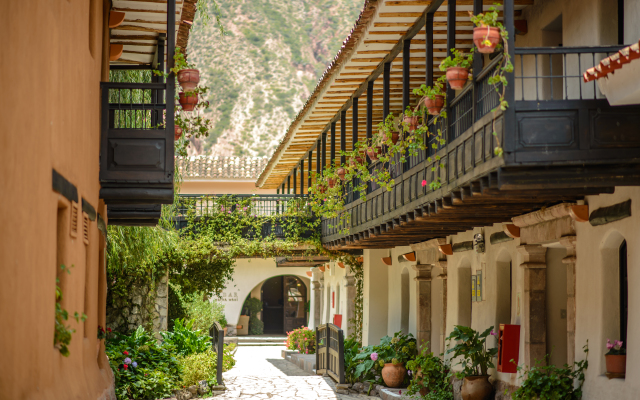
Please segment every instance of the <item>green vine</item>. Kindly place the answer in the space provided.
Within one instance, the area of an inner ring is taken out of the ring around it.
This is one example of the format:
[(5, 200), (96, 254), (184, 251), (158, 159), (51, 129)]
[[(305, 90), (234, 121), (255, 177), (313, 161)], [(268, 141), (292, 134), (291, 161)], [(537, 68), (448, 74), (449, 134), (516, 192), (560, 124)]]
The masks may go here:
[[(62, 289), (57, 285), (61, 282), (56, 277), (56, 292), (55, 315), (54, 340), (54, 346), (58, 349), (62, 356), (68, 357), (70, 354), (68, 347), (71, 341), (72, 335), (76, 331), (64, 322), (69, 319), (69, 314), (67, 310), (63, 308), (61, 304), (63, 299)], [(74, 314), (74, 318), (78, 323), (87, 319), (87, 315), (76, 312)], [(61, 265), (60, 269), (68, 274), (71, 273), (70, 268), (65, 267), (65, 265)]]

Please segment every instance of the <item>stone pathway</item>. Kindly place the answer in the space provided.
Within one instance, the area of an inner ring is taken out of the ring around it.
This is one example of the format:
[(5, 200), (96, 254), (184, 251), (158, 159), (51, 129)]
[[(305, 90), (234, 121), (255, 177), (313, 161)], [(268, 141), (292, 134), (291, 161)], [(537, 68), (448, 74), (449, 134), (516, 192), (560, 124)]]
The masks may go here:
[(257, 399), (290, 400), (294, 399), (309, 400), (355, 400), (372, 399), (372, 397), (360, 395), (344, 395), (335, 393), (335, 384), (331, 378), (313, 375), (304, 371), (293, 364), (281, 358), (281, 351), (285, 348), (281, 346), (265, 346), (263, 347), (238, 347), (236, 354), (236, 364), (233, 369), (224, 373), (224, 382), (227, 389), (226, 394), (211, 398), (212, 400), (233, 399)]

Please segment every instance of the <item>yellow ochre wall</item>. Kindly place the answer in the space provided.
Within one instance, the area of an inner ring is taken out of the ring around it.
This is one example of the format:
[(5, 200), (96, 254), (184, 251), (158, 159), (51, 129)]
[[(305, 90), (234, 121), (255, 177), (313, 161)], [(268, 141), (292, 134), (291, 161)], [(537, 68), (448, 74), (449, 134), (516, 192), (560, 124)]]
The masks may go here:
[[(100, 81), (107, 71), (103, 49), (105, 18), (109, 4), (100, 0), (22, 0), (0, 2), (0, 36), (5, 38), (0, 59), (0, 166), (0, 290), (0, 397), (4, 399), (94, 399), (113, 398), (113, 377), (102, 345), (97, 340), (97, 324), (104, 326), (106, 291), (104, 256), (105, 241), (97, 226), (97, 220), (89, 223), (89, 245), (82, 241), (82, 197), (105, 217), (105, 207), (99, 200)], [(78, 323), (72, 318), (67, 322), (77, 331), (72, 335), (69, 357), (63, 357), (53, 344), (56, 276), (60, 275), (64, 297), (63, 306), (72, 316), (75, 311), (88, 315), (87, 321)], [(77, 187), (79, 204), (78, 236), (74, 239), (69, 234), (70, 201), (52, 189), (52, 168)], [(59, 273), (59, 262), (72, 267), (69, 275)]]

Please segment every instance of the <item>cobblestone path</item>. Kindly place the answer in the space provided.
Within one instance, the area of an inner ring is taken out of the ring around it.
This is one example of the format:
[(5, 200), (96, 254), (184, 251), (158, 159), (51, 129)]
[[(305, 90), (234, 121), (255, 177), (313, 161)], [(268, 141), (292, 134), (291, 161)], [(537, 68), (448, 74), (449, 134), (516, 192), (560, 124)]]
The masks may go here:
[(289, 362), (281, 358), (281, 351), (285, 348), (281, 346), (240, 346), (236, 353), (236, 364), (233, 369), (224, 373), (224, 383), (228, 390), (225, 394), (212, 398), (216, 400), (227, 399), (261, 399), (284, 400), (299, 399), (310, 400), (319, 399), (323, 400), (334, 399), (346, 400), (371, 399), (371, 397), (360, 395), (346, 395), (336, 394), (334, 390), (335, 384), (331, 378), (313, 375), (306, 372)]

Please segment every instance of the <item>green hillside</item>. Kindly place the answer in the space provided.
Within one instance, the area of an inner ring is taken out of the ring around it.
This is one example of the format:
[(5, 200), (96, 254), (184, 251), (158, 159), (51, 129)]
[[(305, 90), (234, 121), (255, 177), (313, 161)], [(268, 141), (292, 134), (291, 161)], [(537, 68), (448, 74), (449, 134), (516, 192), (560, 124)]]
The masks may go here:
[(200, 69), (203, 83), (210, 87), (210, 108), (206, 113), (215, 120), (215, 125), (208, 138), (192, 144), (192, 153), (202, 154), (267, 156), (271, 154), (297, 112), (309, 96), (322, 73), (338, 51), (353, 25), (362, 6), (362, 0), (218, 0), (221, 21), (226, 31), (226, 36), (222, 37), (213, 21), (206, 26), (196, 24), (190, 33), (189, 59)]

